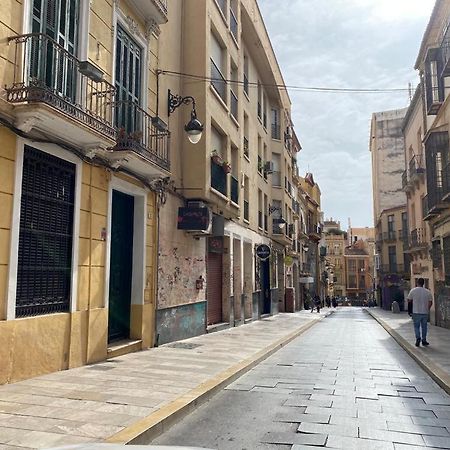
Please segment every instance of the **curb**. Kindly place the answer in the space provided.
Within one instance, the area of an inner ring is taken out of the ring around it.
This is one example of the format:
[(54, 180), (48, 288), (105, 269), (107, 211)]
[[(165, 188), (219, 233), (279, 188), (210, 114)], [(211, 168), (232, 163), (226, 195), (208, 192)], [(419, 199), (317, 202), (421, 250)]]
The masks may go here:
[(366, 309), (366, 312), (380, 324), (394, 339), (417, 363), (447, 394), (450, 394), (450, 375), (441, 368), (419, 350), (413, 346), (382, 319), (373, 314), (372, 312)]
[(229, 368), (210, 379), (148, 416), (138, 421), (106, 439), (104, 442), (108, 443), (123, 444), (145, 444), (154, 439), (215, 395), (219, 391), (247, 372), (259, 363), (293, 340), (332, 313), (332, 312), (318, 319), (314, 319), (293, 332), (258, 352), (254, 355)]

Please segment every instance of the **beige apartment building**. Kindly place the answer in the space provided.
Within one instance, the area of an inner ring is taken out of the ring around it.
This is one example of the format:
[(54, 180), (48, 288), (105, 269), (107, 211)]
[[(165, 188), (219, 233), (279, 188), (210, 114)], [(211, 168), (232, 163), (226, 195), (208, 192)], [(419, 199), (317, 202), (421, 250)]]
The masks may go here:
[(345, 261), (344, 252), (347, 245), (347, 233), (341, 229), (340, 222), (330, 219), (324, 221), (323, 236), (325, 240), (326, 252), (326, 268), (328, 276), (328, 287), (327, 294), (331, 297), (344, 297), (347, 295), (346, 284)]
[[(428, 262), (429, 269), (424, 273), (432, 274), (435, 303), (435, 313), (432, 319), (437, 325), (450, 328), (450, 205), (448, 201), (450, 189), (449, 126), (449, 91), (447, 86), (450, 73), (450, 55), (449, 51), (450, 31), (448, 25), (450, 17), (450, 0), (436, 1), (428, 26), (425, 31), (415, 65), (421, 77), (421, 99), (423, 107), (423, 122), (419, 126), (419, 118), (411, 124), (417, 129), (417, 140), (421, 132), (424, 157), (421, 163), (425, 162), (426, 192), (422, 201), (422, 217), (426, 224), (420, 223), (423, 230), (429, 230), (429, 234), (425, 239), (432, 256), (432, 271)], [(414, 268), (418, 271), (422, 269), (424, 251), (417, 255)], [(416, 151), (421, 154), (417, 144)], [(417, 218), (417, 213), (411, 220)]]
[(405, 269), (404, 265), (402, 232), (407, 229), (407, 223), (406, 210), (406, 196), (402, 186), (401, 174), (405, 169), (404, 154), (404, 138), (402, 130), (403, 121), (407, 112), (407, 108), (375, 113), (372, 116), (369, 148), (371, 153), (372, 165), (373, 194), (374, 225), (376, 232), (376, 283), (378, 296), (377, 303), (385, 309), (390, 309), (392, 302), (403, 297), (403, 291), (409, 289), (409, 277), (405, 277)]
[[(424, 203), (427, 192), (426, 184), (425, 161), (423, 142), (423, 90), (420, 84), (416, 90), (403, 123), (403, 130), (405, 141), (405, 170), (402, 176), (402, 185), (407, 197), (407, 208), (408, 228), (402, 234), (405, 255), (405, 271), (410, 271), (411, 287), (417, 286), (417, 278), (424, 278), (426, 287), (430, 289), (434, 296), (433, 267), (430, 251), (432, 246), (429, 226), (427, 221), (424, 221)], [(435, 303), (431, 311), (431, 321), (435, 324)], [(406, 266), (409, 258), (409, 267)]]
[(162, 126), (155, 126), (151, 118), (156, 115), (157, 97), (155, 87), (159, 56), (158, 33), (168, 20), (167, 3), (163, 0), (102, 3), (79, 0), (68, 2), (27, 0), (21, 3), (8, 0), (2, 1), (0, 63), (0, 295), (0, 384), (98, 361), (117, 354), (154, 345), (158, 208), (164, 202), (161, 179), (170, 176), (171, 162), (168, 131)]
[[(297, 296), (299, 267), (296, 236), (300, 214), (293, 181), (295, 158), (301, 147), (294, 131), (290, 116), (290, 101), (286, 91), (272, 86), (284, 84), (256, 0), (208, 0), (196, 3), (196, 9), (187, 7), (186, 2), (178, 1), (174, 19), (170, 14), (171, 34), (161, 34), (161, 61), (158, 82), (160, 98), (160, 115), (170, 125), (171, 143), (177, 150), (178, 159), (172, 168), (171, 187), (167, 191), (167, 203), (160, 213), (159, 266), (156, 333), (160, 344), (222, 327), (232, 326), (286, 309), (285, 287), (292, 288), (289, 295)], [(183, 128), (192, 113), (192, 99), (195, 100), (196, 114), (204, 127), (201, 140), (194, 145), (186, 138)], [(165, 116), (167, 102), (175, 104), (178, 96), (191, 99)], [(255, 252), (261, 243), (270, 247), (270, 256), (262, 259)], [(194, 215), (199, 215), (201, 222), (190, 220)]]
[(367, 242), (363, 240), (357, 240), (345, 248), (344, 252), (345, 268), (344, 272), (346, 277), (346, 296), (350, 305), (357, 306), (364, 305), (373, 299), (373, 284), (370, 275), (370, 259), (369, 248)]

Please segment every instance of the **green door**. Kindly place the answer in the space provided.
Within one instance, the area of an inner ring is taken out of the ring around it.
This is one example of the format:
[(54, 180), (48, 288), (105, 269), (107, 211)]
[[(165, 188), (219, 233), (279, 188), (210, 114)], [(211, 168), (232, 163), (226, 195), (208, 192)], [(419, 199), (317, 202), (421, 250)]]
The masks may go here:
[(111, 244), (110, 269), (109, 298), (109, 309), (108, 338), (109, 342), (117, 340), (129, 338), (130, 330), (130, 317), (131, 295), (132, 275), (133, 253), (133, 230), (134, 208), (134, 197), (113, 190), (112, 207)]

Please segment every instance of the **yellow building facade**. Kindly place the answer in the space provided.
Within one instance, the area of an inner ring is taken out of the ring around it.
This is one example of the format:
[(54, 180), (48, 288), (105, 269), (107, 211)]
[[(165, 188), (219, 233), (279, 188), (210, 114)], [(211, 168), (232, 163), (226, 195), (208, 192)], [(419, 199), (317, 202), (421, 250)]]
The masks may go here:
[(156, 76), (159, 26), (167, 22), (167, 3), (161, 0), (145, 2), (108, 2), (71, 1), (66, 9), (60, 2), (26, 0), (20, 5), (10, 0), (2, 3), (0, 58), (0, 209), (0, 384), (102, 360), (115, 355), (152, 346), (154, 341), (157, 229), (158, 206), (165, 202), (160, 180), (170, 174), (170, 154), (167, 131), (153, 124), (156, 105)]

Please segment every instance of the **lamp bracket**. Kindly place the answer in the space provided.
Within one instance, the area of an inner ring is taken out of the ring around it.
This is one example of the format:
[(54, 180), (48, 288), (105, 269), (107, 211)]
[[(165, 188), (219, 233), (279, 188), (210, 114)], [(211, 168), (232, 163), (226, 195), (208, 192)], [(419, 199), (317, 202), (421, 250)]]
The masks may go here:
[(191, 103), (192, 102), (194, 114), (195, 112), (195, 99), (191, 96), (187, 96), (183, 97), (179, 95), (175, 94), (172, 94), (170, 90), (168, 90), (168, 116), (176, 110), (179, 106), (183, 105), (187, 105)]

